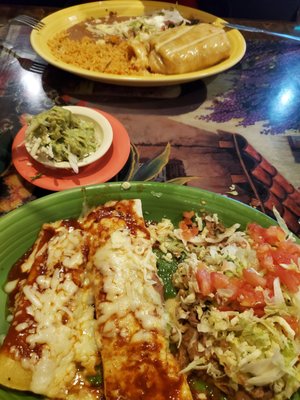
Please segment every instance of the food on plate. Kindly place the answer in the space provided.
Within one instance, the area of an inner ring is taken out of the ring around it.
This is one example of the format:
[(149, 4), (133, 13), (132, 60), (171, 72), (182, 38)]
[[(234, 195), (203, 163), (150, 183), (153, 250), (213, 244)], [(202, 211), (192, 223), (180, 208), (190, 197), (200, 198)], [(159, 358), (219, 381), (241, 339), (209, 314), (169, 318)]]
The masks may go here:
[(159, 400), (168, 398), (185, 400), (258, 399), (287, 400), (300, 388), (300, 301), (300, 246), (279, 219), (279, 225), (265, 228), (251, 222), (243, 232), (238, 223), (225, 227), (216, 215), (195, 211), (184, 211), (182, 220), (177, 224), (166, 218), (159, 221), (146, 221), (143, 216), (141, 200), (111, 201), (87, 211), (77, 219), (45, 224), (31, 250), (11, 269), (5, 289), (9, 295), (8, 306), (11, 324), (0, 350), (0, 383), (6, 386), (41, 394), (50, 398), (73, 399), (104, 399)]
[(74, 114), (68, 109), (57, 106), (54, 107), (39, 114), (31, 116), (28, 120), (28, 126), (25, 132), (25, 144), (26, 148), (32, 157), (41, 162), (47, 164), (52, 165), (52, 163), (68, 162), (74, 171), (78, 173), (78, 162), (87, 157), (97, 149), (101, 144), (95, 133), (95, 127), (93, 122), (85, 120)]
[(77, 67), (93, 71), (123, 75), (148, 75), (159, 74), (170, 75), (196, 71), (216, 64), (230, 56), (230, 43), (223, 29), (207, 23), (202, 23), (198, 20), (186, 19), (175, 9), (161, 10), (149, 15), (134, 17), (122, 17), (112, 12), (105, 18), (91, 18), (77, 24), (55, 35), (48, 41), (48, 45), (53, 55), (59, 60)]
[(300, 247), (284, 229), (278, 226), (264, 228), (254, 223), (250, 223), (245, 232), (240, 231), (237, 223), (227, 229), (218, 219), (217, 215), (200, 216), (193, 212), (187, 212), (176, 229), (168, 219), (163, 221), (154, 229), (157, 245), (171, 261), (175, 256), (179, 261), (178, 267), (173, 276), (173, 284), (178, 291), (176, 297), (167, 302), (173, 322), (172, 340), (178, 345), (182, 371), (188, 374), (192, 387), (208, 391), (212, 384), (217, 387), (231, 399), (288, 399), (300, 388), (300, 332), (299, 328), (300, 308)]
[(167, 314), (163, 306), (162, 285), (157, 273), (156, 258), (152, 248), (152, 242), (142, 214), (141, 202), (137, 200), (125, 200), (108, 203), (93, 210), (84, 218), (83, 225), (92, 238), (90, 256), (94, 273), (95, 308), (100, 346), (104, 379), (104, 393), (106, 399), (157, 400), (163, 399), (192, 400), (191, 393), (184, 374), (179, 374), (179, 366), (169, 348)]
[(225, 32), (222, 28), (215, 27), (211, 24), (202, 23), (195, 25), (188, 25), (176, 27), (165, 31), (157, 35), (153, 35), (149, 42), (150, 46), (149, 61), (150, 71), (163, 74), (179, 74), (196, 71), (214, 65), (230, 56), (230, 44)]
[[(67, 220), (44, 225), (32, 250), (15, 266), (10, 274), (6, 289), (10, 296), (9, 310), (12, 316), (12, 322), (0, 351), (0, 381), (2, 385), (22, 390), (28, 390), (55, 399), (102, 399), (103, 394), (106, 399), (157, 400), (168, 398), (176, 400), (193, 400), (184, 374), (179, 374), (179, 366), (168, 345), (168, 320), (161, 295), (161, 282), (157, 275), (156, 258), (152, 250), (152, 242), (142, 215), (140, 200), (125, 200), (105, 204), (94, 209), (78, 220)], [(103, 371), (104, 388), (97, 375)]]
[(89, 237), (77, 221), (59, 221), (49, 224), (44, 224), (32, 249), (11, 269), (5, 289), (9, 297), (8, 310), (12, 320), (8, 331), (0, 350), (0, 384), (14, 389), (30, 391), (52, 398), (61, 399), (100, 399), (102, 394), (101, 385), (95, 383), (101, 367), (101, 361), (94, 334), (95, 326), (92, 286), (92, 281), (88, 267), (88, 251)]
[[(119, 17), (116, 13), (110, 12), (107, 17), (101, 18), (93, 18), (84, 22), (84, 26), (86, 26), (87, 31), (97, 38), (97, 40), (104, 43), (109, 37), (113, 40), (117, 41), (123, 38), (130, 39), (137, 38), (143, 41), (148, 40), (152, 35), (182, 24), (189, 24), (192, 22), (183, 17), (177, 9), (174, 8), (170, 9), (163, 9), (153, 13), (154, 14), (131, 17)], [(78, 24), (70, 30), (76, 35), (82, 26), (83, 25)]]

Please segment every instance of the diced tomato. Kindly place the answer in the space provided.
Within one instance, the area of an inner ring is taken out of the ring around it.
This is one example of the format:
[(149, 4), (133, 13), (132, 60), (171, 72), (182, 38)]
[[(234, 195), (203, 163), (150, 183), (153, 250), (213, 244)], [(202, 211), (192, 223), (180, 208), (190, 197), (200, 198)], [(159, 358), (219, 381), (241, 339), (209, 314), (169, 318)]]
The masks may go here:
[(242, 281), (239, 279), (234, 277), (230, 277), (230, 282), (226, 289), (227, 289), (228, 293), (230, 294), (228, 298), (228, 302), (231, 302), (236, 300), (237, 299), (240, 287), (242, 285)]
[(182, 232), (182, 237), (187, 241), (191, 239), (197, 235), (198, 233), (198, 229), (194, 227), (191, 228)]
[(199, 268), (198, 269), (196, 272), (196, 278), (200, 292), (202, 296), (206, 296), (212, 293), (213, 288), (212, 287), (211, 275), (207, 268)]
[(267, 243), (272, 245), (276, 245), (276, 243), (283, 241), (285, 238), (285, 234), (283, 230), (278, 226), (271, 226), (268, 228), (264, 228), (259, 225), (255, 223), (250, 223), (247, 228), (247, 231), (250, 236), (254, 241), (254, 242), (258, 244), (263, 243)]
[(187, 221), (183, 220), (179, 222), (179, 227), (182, 231), (182, 235), (183, 239), (188, 240), (189, 240), (197, 235), (199, 231), (198, 227), (193, 223), (191, 221), (191, 224), (186, 222)]
[(285, 240), (286, 235), (282, 228), (281, 228), (278, 226), (270, 226), (270, 227), (265, 229), (265, 241), (270, 244), (273, 245), (284, 240)]
[(227, 289), (228, 296), (225, 297), (230, 301), (236, 298), (240, 285), (240, 280), (237, 278), (230, 278), (225, 275), (225, 274), (218, 272), (210, 272), (210, 286), (211, 288), (210, 293), (215, 293), (220, 289)]
[(230, 285), (230, 280), (227, 276), (222, 273), (216, 272), (211, 272), (211, 277), (212, 285), (215, 290), (226, 288)]
[[(205, 297), (211, 294), (215, 294), (218, 296), (219, 306), (223, 310), (227, 309), (243, 311), (246, 309), (251, 308), (257, 310), (261, 308), (262, 310), (260, 314), (263, 315), (263, 309), (265, 305), (264, 296), (262, 290), (257, 290), (254, 286), (254, 280), (252, 277), (253, 272), (251, 270), (248, 274), (253, 279), (251, 284), (244, 278), (229, 277), (219, 272), (210, 272), (205, 266), (201, 266), (196, 273), (196, 278), (199, 288), (201, 296)], [(257, 279), (258, 282), (266, 285), (267, 281), (265, 278), (258, 276), (263, 280)], [(226, 289), (226, 296), (222, 296), (218, 291), (222, 289)]]
[(255, 223), (249, 223), (247, 227), (247, 232), (253, 240), (254, 242), (258, 244), (260, 243), (264, 243), (264, 228)]
[(199, 232), (199, 230), (197, 226), (192, 226), (190, 229), (191, 234), (194, 236), (196, 236)]
[(257, 255), (260, 265), (260, 269), (264, 270), (268, 277), (266, 285), (271, 289), (275, 277), (279, 277), (280, 281), (290, 292), (296, 292), (300, 286), (300, 272), (293, 270), (283, 268), (281, 264), (289, 265), (293, 264), (298, 265), (300, 256), (300, 245), (289, 240), (285, 240), (285, 233), (279, 226), (272, 226), (268, 228), (263, 228), (256, 224), (249, 224), (248, 228), (248, 232), (254, 241)]
[(270, 251), (268, 251), (264, 253), (257, 253), (257, 254), (260, 264), (261, 269), (267, 271), (272, 271), (274, 267), (274, 261), (272, 255)]
[(275, 275), (271, 273), (267, 273), (265, 276), (266, 282), (266, 288), (268, 288), (271, 292), (272, 294), (274, 286), (274, 281), (276, 277)]
[(298, 260), (300, 257), (300, 248), (299, 244), (289, 241), (286, 241), (279, 243), (278, 248), (273, 250), (274, 255), (273, 256), (274, 260), (279, 264), (289, 264), (293, 263), (298, 264)]
[(256, 250), (261, 269), (267, 272), (265, 276), (266, 282), (266, 287), (273, 291), (273, 282), (277, 276), (280, 280), (281, 284), (285, 286), (290, 292), (294, 293), (298, 291), (300, 287), (300, 271), (289, 269), (282, 267), (282, 264), (289, 265), (293, 263), (298, 266), (300, 255), (300, 245), (289, 240), (285, 240), (285, 234), (280, 227), (270, 227), (266, 229), (258, 226), (257, 224), (249, 224), (249, 235), (252, 237), (256, 244)]
[(237, 300), (238, 299), (240, 305), (244, 307), (251, 308), (263, 307), (265, 306), (265, 302), (263, 292), (260, 290), (256, 290), (250, 285), (246, 283), (239, 289)]
[(288, 266), (291, 262), (291, 254), (290, 254), (287, 252), (280, 249), (273, 249), (271, 253), (273, 259), (273, 263), (278, 265), (283, 264), (287, 264)]
[(257, 307), (253, 309), (254, 313), (254, 315), (256, 315), (258, 317), (263, 317), (265, 315), (265, 311), (263, 306), (261, 307)]
[(260, 287), (264, 288), (266, 285), (266, 279), (253, 269), (243, 269), (243, 277), (247, 283), (248, 282), (251, 286), (256, 287)]
[(274, 273), (280, 280), (280, 282), (286, 286), (288, 290), (294, 293), (298, 291), (300, 284), (300, 273), (294, 270), (289, 270), (284, 268), (277, 264), (274, 268)]
[(183, 217), (187, 219), (191, 219), (190, 220), (195, 216), (195, 212), (193, 211), (186, 211), (184, 212), (183, 213)]
[(226, 304), (221, 304), (218, 308), (218, 310), (223, 311), (232, 311), (233, 309), (234, 308), (230, 305)]
[(186, 240), (190, 239), (190, 235), (189, 228), (185, 221), (183, 220), (179, 222), (179, 227), (182, 231), (182, 235), (185, 240)]
[(281, 249), (286, 251), (294, 257), (300, 257), (300, 245), (297, 243), (293, 242), (289, 240), (286, 240), (280, 243), (280, 247)]
[(263, 243), (261, 244), (260, 244), (256, 247), (256, 251), (257, 257), (259, 261), (259, 266), (260, 270), (267, 271), (271, 271), (273, 268), (274, 263), (271, 250), (272, 250), (272, 248), (269, 244)]
[(272, 256), (274, 264), (281, 265), (279, 264), (284, 264), (288, 265), (292, 263), (293, 261), (293, 255), (291, 254), (287, 251), (280, 248), (279, 248), (272, 250)]
[[(214, 272), (210, 273), (207, 268), (204, 271), (200, 270), (197, 274), (197, 279), (202, 295), (216, 294), (219, 307), (229, 307), (229, 308), (241, 311), (251, 307), (257, 315), (264, 315), (265, 300), (264, 291), (268, 290), (268, 296), (274, 296), (274, 279), (279, 278), (281, 285), (285, 286), (287, 290), (293, 293), (297, 292), (300, 288), (300, 271), (282, 266), (292, 264), (299, 265), (300, 251), (300, 245), (294, 242), (285, 239), (285, 233), (280, 227), (272, 226), (268, 228), (264, 228), (254, 223), (248, 225), (248, 232), (255, 244), (254, 246), (259, 262), (259, 271), (249, 268), (244, 269), (241, 278), (229, 277), (219, 272)], [(222, 292), (221, 289), (226, 289), (226, 293)], [(190, 230), (191, 226), (186, 228)]]
[(179, 228), (183, 230), (184, 231), (189, 229), (189, 228), (185, 221), (183, 220), (179, 222)]

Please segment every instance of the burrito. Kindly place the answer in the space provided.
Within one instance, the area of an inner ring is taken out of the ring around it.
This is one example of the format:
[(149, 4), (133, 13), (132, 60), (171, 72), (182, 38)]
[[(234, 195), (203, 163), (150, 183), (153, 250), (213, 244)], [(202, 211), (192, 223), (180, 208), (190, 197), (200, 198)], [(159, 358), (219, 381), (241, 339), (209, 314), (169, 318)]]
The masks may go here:
[(215, 65), (230, 56), (230, 43), (224, 30), (211, 24), (205, 23), (201, 23), (196, 25), (182, 25), (165, 31), (150, 38), (149, 43), (150, 49), (148, 57), (149, 68), (153, 73), (168, 74), (181, 74), (200, 70)]

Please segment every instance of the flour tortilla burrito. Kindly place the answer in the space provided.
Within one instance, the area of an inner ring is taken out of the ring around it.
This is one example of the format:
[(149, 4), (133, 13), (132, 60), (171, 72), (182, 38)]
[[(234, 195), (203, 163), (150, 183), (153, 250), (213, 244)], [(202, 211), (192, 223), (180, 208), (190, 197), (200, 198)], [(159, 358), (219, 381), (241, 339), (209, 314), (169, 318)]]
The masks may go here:
[(214, 65), (229, 57), (230, 53), (230, 44), (227, 35), (223, 29), (207, 23), (201, 23), (201, 24), (189, 26), (181, 26), (169, 29), (157, 35), (153, 36), (150, 40), (149, 67), (151, 72), (163, 74), (181, 74), (200, 70)]

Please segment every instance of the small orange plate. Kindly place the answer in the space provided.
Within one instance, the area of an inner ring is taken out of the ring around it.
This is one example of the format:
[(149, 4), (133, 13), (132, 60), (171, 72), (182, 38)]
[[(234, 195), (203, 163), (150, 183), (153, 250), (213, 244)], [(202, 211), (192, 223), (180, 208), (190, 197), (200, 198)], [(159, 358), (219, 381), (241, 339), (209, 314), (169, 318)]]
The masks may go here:
[(80, 168), (79, 173), (75, 174), (72, 170), (62, 169), (54, 169), (46, 167), (34, 160), (27, 151), (24, 144), (25, 136), (26, 126), (22, 127), (14, 139), (12, 147), (12, 161), (19, 174), (25, 179), (31, 183), (41, 188), (53, 191), (59, 191), (81, 186), (103, 183), (114, 177), (123, 167), (128, 159), (130, 152), (130, 139), (128, 133), (123, 125), (113, 116), (103, 111), (97, 110), (107, 118), (113, 129), (113, 141), (111, 146), (107, 153), (101, 158), (88, 166)]

